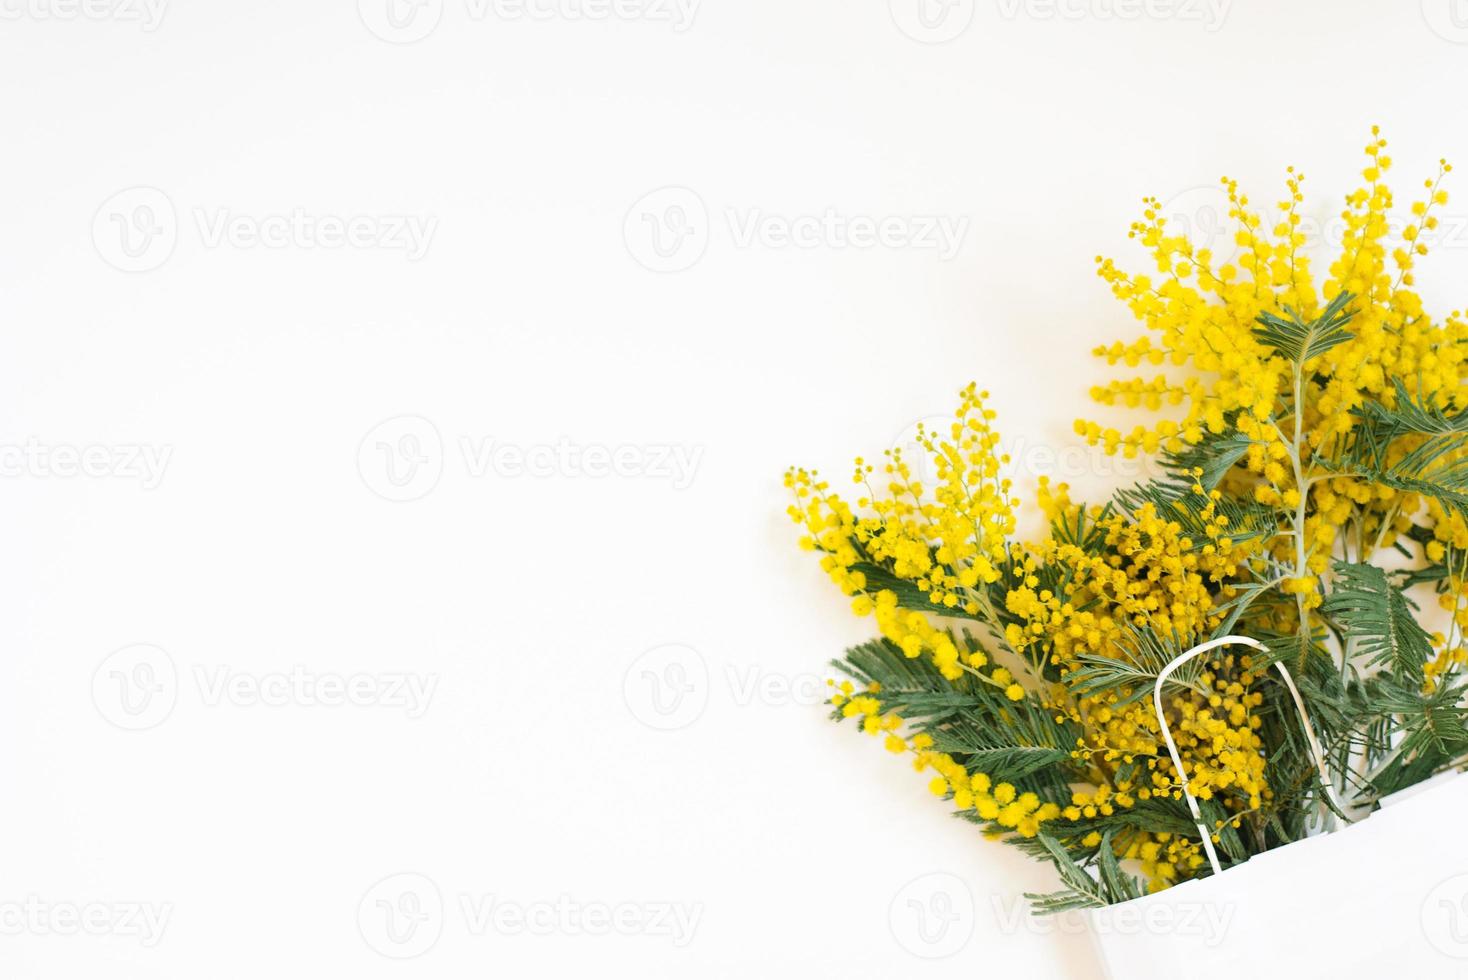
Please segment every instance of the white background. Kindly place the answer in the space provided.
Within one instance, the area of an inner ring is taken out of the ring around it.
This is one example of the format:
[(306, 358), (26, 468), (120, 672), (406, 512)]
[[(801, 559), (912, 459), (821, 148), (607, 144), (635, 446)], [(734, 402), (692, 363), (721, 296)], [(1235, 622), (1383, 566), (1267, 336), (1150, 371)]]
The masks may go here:
[[(1453, 0), (1272, 2), (966, 0), (918, 10), (916, 0), (594, 5), (429, 3), (392, 27), (384, 0), (205, 4), (67, 6), (69, 0), (0, 0), (0, 417), (3, 586), (1, 973), (11, 977), (500, 976), (964, 976), (1020, 970), (1032, 978), (1094, 978), (1083, 940), (1009, 917), (1019, 892), (1054, 887), (1051, 872), (950, 818), (909, 767), (811, 705), (827, 659), (868, 633), (796, 543), (779, 477), (795, 461), (844, 477), (851, 457), (899, 443), (917, 420), (945, 414), (970, 378), (991, 388), (1025, 488), (1046, 471), (1098, 492), (1137, 475), (1072, 449), (1070, 426), (1102, 372), (1084, 352), (1134, 329), (1092, 270), (1098, 252), (1146, 270), (1125, 232), (1147, 193), (1208, 232), (1225, 171), (1271, 202), (1290, 162), (1306, 170), (1313, 214), (1327, 222), (1354, 183), (1371, 122), (1387, 127), (1402, 207), (1442, 155), (1468, 163), (1460, 95), (1468, 78), (1468, 5)], [(1468, 264), (1467, 210), (1454, 204), (1420, 285), (1432, 309), (1451, 310)], [(823, 224), (799, 246), (778, 237), (827, 216), (887, 224), (887, 241), (862, 247)], [(315, 682), (364, 684), (368, 703), (332, 705), (277, 680), (294, 672)], [(325, 247), (310, 231), (355, 218), (366, 246)], [(433, 228), (422, 256), (406, 255), (393, 228), (401, 216)], [(950, 254), (917, 233), (938, 218), (963, 234)], [(269, 248), (245, 236), (282, 215), (301, 219)], [(387, 935), (386, 916), (417, 895), (422, 921)], [(417, 711), (393, 687), (407, 675), (436, 687)], [(161, 937), (131, 925), (131, 905), (167, 913)], [(102, 935), (66, 934), (66, 908), (84, 909)], [(689, 931), (662, 922), (668, 907), (697, 918)], [(619, 916), (623, 929), (588, 935), (599, 914)]]

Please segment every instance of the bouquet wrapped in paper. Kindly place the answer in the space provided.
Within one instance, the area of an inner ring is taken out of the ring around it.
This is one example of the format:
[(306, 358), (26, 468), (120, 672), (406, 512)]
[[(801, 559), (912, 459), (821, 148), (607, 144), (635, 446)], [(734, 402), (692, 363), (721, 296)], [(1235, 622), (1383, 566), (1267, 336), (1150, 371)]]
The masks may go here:
[[(1076, 436), (1108, 453), (1156, 458), (1163, 475), (1093, 504), (1072, 500), (1068, 486), (1039, 481), (1038, 501), (1050, 528), (1038, 542), (1016, 537), (1017, 500), (984, 392), (966, 387), (950, 423), (918, 430), (922, 466), (899, 448), (855, 464), (848, 493), (803, 468), (788, 472), (792, 518), (855, 614), (874, 618), (878, 636), (840, 659), (830, 699), (834, 719), (851, 722), (925, 775), (929, 791), (980, 832), (1055, 864), (1062, 888), (1030, 899), (1039, 915), (1086, 910), (1113, 977), (1234, 976), (1276, 945), (1294, 958), (1270, 976), (1381, 976), (1388, 962), (1416, 977), (1468, 975), (1468, 862), (1457, 826), (1468, 791), (1454, 773), (1468, 762), (1464, 583), (1468, 580), (1468, 326), (1456, 315), (1434, 320), (1413, 290), (1413, 270), (1438, 226), (1445, 162), (1395, 226), (1386, 142), (1373, 132), (1363, 186), (1346, 198), (1339, 252), (1322, 279), (1312, 271), (1301, 215), (1303, 175), (1289, 170), (1284, 201), (1261, 210), (1226, 179), (1236, 257), (1224, 262), (1172, 230), (1155, 199), (1131, 232), (1153, 261), (1147, 275), (1098, 259), (1100, 275), (1147, 329), (1139, 338), (1095, 349), (1127, 374), (1092, 389), (1097, 401), (1148, 415), (1128, 432), (1080, 420)], [(1189, 902), (1229, 923), (1224, 936), (1182, 928)]]

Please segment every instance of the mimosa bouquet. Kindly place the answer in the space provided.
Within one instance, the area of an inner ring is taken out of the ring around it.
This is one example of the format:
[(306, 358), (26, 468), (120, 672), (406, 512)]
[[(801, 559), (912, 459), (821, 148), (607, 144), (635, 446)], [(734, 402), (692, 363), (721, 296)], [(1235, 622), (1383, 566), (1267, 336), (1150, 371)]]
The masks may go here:
[[(1413, 290), (1413, 271), (1446, 201), (1444, 162), (1393, 235), (1386, 141), (1373, 129), (1363, 187), (1346, 197), (1339, 253), (1322, 283), (1311, 272), (1301, 214), (1303, 175), (1290, 168), (1283, 202), (1262, 213), (1225, 178), (1238, 258), (1225, 263), (1172, 230), (1154, 198), (1131, 230), (1156, 267), (1145, 276), (1098, 258), (1099, 275), (1147, 328), (1139, 338), (1095, 349), (1110, 366), (1171, 368), (1170, 372), (1117, 378), (1092, 390), (1097, 401), (1159, 415), (1128, 432), (1077, 421), (1076, 436), (1113, 454), (1155, 456), (1163, 475), (1093, 505), (1071, 499), (1068, 486), (1039, 480), (1038, 501), (1050, 528), (1039, 542), (1016, 539), (1016, 500), (985, 393), (967, 386), (950, 424), (918, 433), (931, 481), (899, 450), (856, 462), (849, 496), (811, 470), (790, 470), (791, 516), (856, 615), (874, 617), (879, 637), (846, 652), (830, 700), (835, 720), (851, 722), (929, 777), (929, 791), (982, 831), (1056, 864), (1064, 890), (1033, 898), (1042, 913), (1108, 905), (1213, 873), (1182, 788), (1186, 780), (1223, 868), (1317, 833), (1325, 820), (1359, 820), (1384, 797), (1468, 762), (1463, 595), (1468, 575), (1468, 325), (1455, 314), (1434, 322)], [(1164, 669), (1190, 647), (1232, 633), (1260, 640), (1263, 649), (1219, 649), (1164, 676)], [(1328, 767), (1318, 765), (1277, 663), (1289, 667)], [(1175, 766), (1153, 704), (1154, 688), (1183, 765)]]

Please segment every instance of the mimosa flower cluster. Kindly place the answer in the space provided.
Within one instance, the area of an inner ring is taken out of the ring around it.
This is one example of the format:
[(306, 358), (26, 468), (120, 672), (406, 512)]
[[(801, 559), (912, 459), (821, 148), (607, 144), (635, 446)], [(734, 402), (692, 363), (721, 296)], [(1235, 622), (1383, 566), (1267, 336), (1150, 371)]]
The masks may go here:
[[(1131, 373), (1096, 385), (1095, 401), (1148, 416), (1129, 430), (1078, 420), (1076, 434), (1111, 454), (1158, 456), (1167, 477), (1120, 490), (1103, 504), (1072, 501), (1069, 487), (1040, 480), (1036, 502), (1050, 528), (1038, 542), (1016, 537), (1017, 499), (985, 392), (965, 387), (950, 425), (918, 432), (931, 482), (898, 450), (855, 462), (848, 492), (805, 468), (787, 472), (791, 516), (855, 615), (874, 619), (877, 639), (847, 652), (829, 700), (836, 720), (850, 720), (927, 776), (929, 791), (983, 831), (1058, 864), (1065, 880), (1096, 883), (1040, 898), (1046, 912), (1136, 897), (1138, 872), (1152, 890), (1211, 873), (1181, 786), (1197, 797), (1225, 867), (1369, 812), (1382, 797), (1468, 761), (1468, 720), (1464, 708), (1468, 565), (1468, 326), (1457, 313), (1434, 320), (1414, 291), (1416, 267), (1447, 198), (1445, 161), (1425, 179), (1394, 242), (1387, 142), (1373, 129), (1361, 186), (1344, 198), (1344, 237), (1324, 279), (1315, 277), (1301, 227), (1305, 175), (1290, 167), (1281, 201), (1261, 208), (1225, 177), (1238, 257), (1225, 263), (1172, 230), (1154, 198), (1130, 232), (1152, 261), (1145, 275), (1098, 258), (1099, 275), (1145, 327), (1140, 337), (1097, 346), (1096, 356)], [(1216, 650), (1165, 680), (1163, 706), (1184, 766), (1180, 774), (1167, 751), (1150, 696), (1163, 667), (1192, 645), (1233, 632), (1263, 641), (1268, 654)], [(1332, 774), (1327, 795), (1273, 661), (1294, 672)], [(1442, 607), (1436, 631), (1425, 619)]]

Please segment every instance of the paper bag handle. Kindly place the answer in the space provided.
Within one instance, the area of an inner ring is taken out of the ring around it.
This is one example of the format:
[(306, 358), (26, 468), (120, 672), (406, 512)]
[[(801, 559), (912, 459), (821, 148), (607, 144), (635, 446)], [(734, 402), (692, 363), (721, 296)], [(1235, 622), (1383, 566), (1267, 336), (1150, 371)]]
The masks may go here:
[[(1222, 646), (1242, 644), (1267, 653), (1267, 647), (1258, 641), (1244, 636), (1230, 635), (1196, 645), (1169, 663), (1159, 674), (1155, 685), (1153, 699), (1158, 720), (1192, 816), (1199, 829), (1205, 851), (1215, 874), (1222, 874), (1222, 868), (1213, 843), (1213, 831), (1205, 825), (1196, 799), (1191, 792), (1180, 755), (1165, 718), (1162, 699), (1163, 684), (1174, 671), (1197, 656)], [(1341, 805), (1332, 787), (1324, 757), (1301, 696), (1290, 673), (1283, 663), (1275, 662), (1277, 667), (1300, 715), (1308, 745), (1317, 767), (1324, 790), (1338, 811)]]

